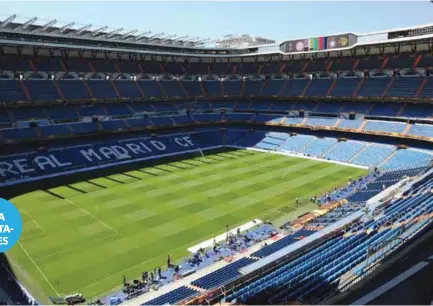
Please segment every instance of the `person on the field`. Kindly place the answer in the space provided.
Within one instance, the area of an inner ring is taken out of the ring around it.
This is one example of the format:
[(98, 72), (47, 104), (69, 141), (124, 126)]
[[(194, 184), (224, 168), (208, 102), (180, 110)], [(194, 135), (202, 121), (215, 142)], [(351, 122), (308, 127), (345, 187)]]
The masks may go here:
[(171, 260), (170, 255), (168, 255), (167, 260), (167, 267), (170, 268), (171, 268)]

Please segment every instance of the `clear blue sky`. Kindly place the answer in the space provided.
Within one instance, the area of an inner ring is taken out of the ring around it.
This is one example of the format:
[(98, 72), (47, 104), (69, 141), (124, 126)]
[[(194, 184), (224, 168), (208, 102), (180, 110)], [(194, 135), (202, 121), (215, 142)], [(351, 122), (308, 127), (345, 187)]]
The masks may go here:
[(433, 5), (429, 0), (419, 1), (411, 1), (379, 2), (375, 1), (355, 2), (351, 1), (341, 2), (316, 1), (282, 2), (265, 1), (261, 2), (156, 2), (129, 2), (125, 1), (111, 2), (66, 2), (62, 1), (52, 2), (15, 2), (0, 1), (1, 19), (6, 15), (14, 13), (27, 17), (37, 16), (44, 19), (55, 18), (62, 21), (75, 21), (80, 24), (91, 23), (95, 25), (107, 25), (111, 27), (121, 27), (128, 29), (151, 30), (155, 32), (175, 33), (179, 35), (184, 35), (206, 37), (219, 37), (226, 34), (248, 34), (272, 38), (278, 41), (294, 38), (304, 38), (347, 32), (368, 32), (385, 29), (429, 23), (433, 22)]

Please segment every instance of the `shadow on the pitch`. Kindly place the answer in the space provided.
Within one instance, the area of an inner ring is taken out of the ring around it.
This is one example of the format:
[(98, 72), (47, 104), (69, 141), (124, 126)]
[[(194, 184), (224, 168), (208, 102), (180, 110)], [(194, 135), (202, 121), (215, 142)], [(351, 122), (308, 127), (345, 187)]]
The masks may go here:
[(140, 172), (154, 176), (158, 176), (158, 174), (153, 173), (142, 169), (138, 169), (135, 171), (140, 171)]
[(100, 188), (105, 189), (108, 187), (99, 184), (95, 182), (89, 180), (88, 182), (87, 180), (88, 183)]
[(66, 198), (62, 196), (51, 191), (47, 189), (43, 191), (45, 191), (45, 192), (59, 199), (65, 200), (64, 199)]
[(173, 172), (167, 169), (164, 169), (164, 168), (157, 166), (152, 167), (161, 171), (168, 172), (166, 173), (171, 173)]
[(140, 180), (142, 179), (138, 177), (128, 173), (123, 173), (123, 175), (124, 175), (131, 178), (138, 180)]
[(108, 177), (105, 178), (119, 184), (125, 184), (125, 182), (115, 179), (111, 177), (106, 176)]
[(69, 186), (67, 187), (73, 190), (83, 194), (87, 193), (87, 191), (85, 191), (70, 185), (66, 185)]

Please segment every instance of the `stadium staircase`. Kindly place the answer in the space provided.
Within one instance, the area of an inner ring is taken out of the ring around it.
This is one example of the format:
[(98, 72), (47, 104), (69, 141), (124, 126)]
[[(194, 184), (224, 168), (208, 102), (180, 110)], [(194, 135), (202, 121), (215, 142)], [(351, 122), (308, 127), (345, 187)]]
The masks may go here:
[[(302, 94), (300, 95), (303, 97), (305, 97), (306, 93), (312, 82), (312, 79), (309, 79), (304, 89), (303, 90)], [(305, 64), (308, 65), (308, 64), (309, 63)]]
[(363, 120), (362, 124), (361, 125), (358, 129), (358, 131), (362, 131), (368, 122), (368, 120)]
[(60, 65), (63, 71), (63, 72), (67, 72), (68, 70), (65, 64), (63, 58), (60, 62)]
[(382, 94), (382, 98), (383, 97), (387, 96), (389, 90), (393, 83), (395, 79), (395, 77), (392, 77), (388, 83)]
[(311, 111), (312, 112), (316, 112), (319, 107), (321, 103), (322, 102), (317, 102), (319, 103), (316, 103), (314, 107)]
[(332, 92), (332, 91), (334, 88), (336, 84), (337, 80), (337, 78), (335, 78), (332, 82), (332, 83), (327, 91), (326, 96), (330, 96)]
[(407, 123), (405, 128), (403, 132), (401, 133), (403, 134), (407, 134), (411, 128), (412, 126), (412, 124), (408, 123)]
[(385, 56), (382, 62), (381, 67), (382, 70), (385, 69), (386, 66), (389, 60), (389, 57), (387, 56)]
[(122, 98), (117, 88), (113, 82), (112, 80), (109, 81), (111, 86), (112, 87), (114, 92), (115, 92), (117, 98), (120, 98), (118, 99)]
[(288, 78), (287, 81), (286, 79), (281, 89), (278, 94), (279, 97), (280, 95), (280, 98), (283, 94), (287, 86), (290, 81)]
[[(358, 92), (362, 86), (365, 81), (365, 78), (361, 78), (359, 82), (352, 95), (354, 97), (356, 97)], [(359, 62), (359, 60), (356, 61)]]
[(428, 80), (428, 78), (426, 77), (424, 77), (423, 80), (420, 85), (418, 89), (417, 90), (416, 97), (420, 97), (421, 94)]
[(423, 55), (421, 55), (421, 54), (417, 56), (413, 64), (412, 68), (415, 69), (419, 63), (422, 59)]
[(387, 157), (378, 165), (376, 166), (379, 168), (383, 165), (384, 165), (399, 151), (395, 150)]
[(326, 71), (330, 71), (334, 62), (335, 61), (331, 60), (328, 62), (327, 68), (326, 66)]
[(115, 63), (115, 68), (118, 73), (122, 73), (122, 71), (121, 71), (119, 63)]
[(55, 88), (62, 100), (65, 100), (65, 97), (58, 84), (57, 80), (53, 80), (53, 83)]
[(306, 70), (308, 66), (309, 61), (307, 61), (303, 66), (301, 70), (301, 73), (304, 73)]
[(372, 103), (368, 109), (367, 108), (366, 114), (370, 114), (373, 110), (376, 104), (374, 103)]
[(357, 60), (353, 63), (352, 70), (356, 70), (359, 65), (360, 59), (355, 59)]
[(29, 59), (28, 62), (30, 67), (33, 72), (37, 72), (37, 70), (34, 64), (32, 59)]
[(90, 67), (91, 72), (96, 73), (96, 69), (95, 69), (93, 64), (90, 60), (88, 63), (89, 69)]
[(316, 142), (316, 138), (315, 137), (311, 137), (313, 138), (305, 144), (299, 151), (300, 152), (304, 152), (306, 148), (308, 148), (315, 140)]
[(336, 147), (340, 144), (339, 143), (338, 141), (327, 150), (319, 156), (319, 158), (323, 158), (329, 153)]
[(308, 117), (306, 117), (301, 121), (300, 125), (305, 125), (308, 119)]
[(177, 80), (178, 83), (181, 89), (186, 97), (190, 97), (191, 96), (186, 89), (181, 81)]
[(140, 72), (140, 73), (144, 73), (144, 70), (140, 63), (137, 63), (137, 68), (139, 68)]
[(245, 89), (245, 80), (242, 80), (242, 85), (240, 91), (240, 96), (243, 96)]
[(350, 158), (347, 162), (351, 163), (354, 160), (366, 150), (370, 145), (371, 144), (366, 144), (368, 145), (363, 146), (355, 155)]
[(144, 98), (145, 98), (145, 95), (143, 90), (135, 80), (134, 83), (133, 81), (134, 85), (140, 93), (141, 97)]
[(224, 86), (224, 82), (220, 82), (220, 88), (221, 96), (225, 96)]
[(167, 93), (160, 81), (156, 81), (164, 97), (168, 97)]
[(269, 79), (268, 79), (264, 81), (259, 91), (258, 96), (261, 97), (264, 90), (266, 88), (269, 81)]
[(404, 103), (404, 104), (398, 112), (397, 115), (397, 117), (400, 117), (403, 113), (405, 110), (407, 106), (407, 103)]
[(20, 85), (25, 94), (26, 97), (28, 101), (31, 101), (31, 96), (27, 88), (22, 80), (20, 81)]
[(201, 81), (199, 81), (200, 86), (203, 97), (204, 97), (208, 96), (206, 94), (205, 88), (204, 90), (203, 82)]
[(83, 79), (82, 81), (85, 88), (88, 94), (91, 99), (95, 99), (94, 98), (93, 94), (86, 81)]

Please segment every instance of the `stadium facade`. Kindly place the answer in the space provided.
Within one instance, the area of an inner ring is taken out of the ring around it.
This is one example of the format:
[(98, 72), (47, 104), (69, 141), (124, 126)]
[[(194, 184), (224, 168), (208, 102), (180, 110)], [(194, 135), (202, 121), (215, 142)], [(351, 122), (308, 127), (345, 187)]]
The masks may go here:
[[(278, 241), (191, 282), (185, 277), (182, 285), (143, 304), (196, 304), (225, 302), (253, 304), (318, 303), (350, 287), (431, 227), (433, 208), (432, 188), (433, 130), (433, 26), (429, 25), (364, 34), (346, 33), (328, 36), (296, 39), (277, 44), (262, 38), (253, 40), (272, 44), (258, 45), (245, 43), (238, 48), (208, 47), (202, 39), (176, 38), (161, 34), (112, 31), (88, 27), (74, 28), (73, 23), (56, 28), (55, 22), (37, 26), (34, 19), (16, 24), (13, 15), (0, 24), (0, 141), (2, 152), (0, 159), (1, 192), (8, 198), (44, 184), (52, 184), (60, 177), (96, 171), (199, 151), (224, 147), (239, 148), (297, 156), (369, 169), (374, 174), (369, 182), (337, 201), (329, 201), (317, 212), (287, 222), (291, 232)], [(13, 285), (15, 291), (23, 289)]]

